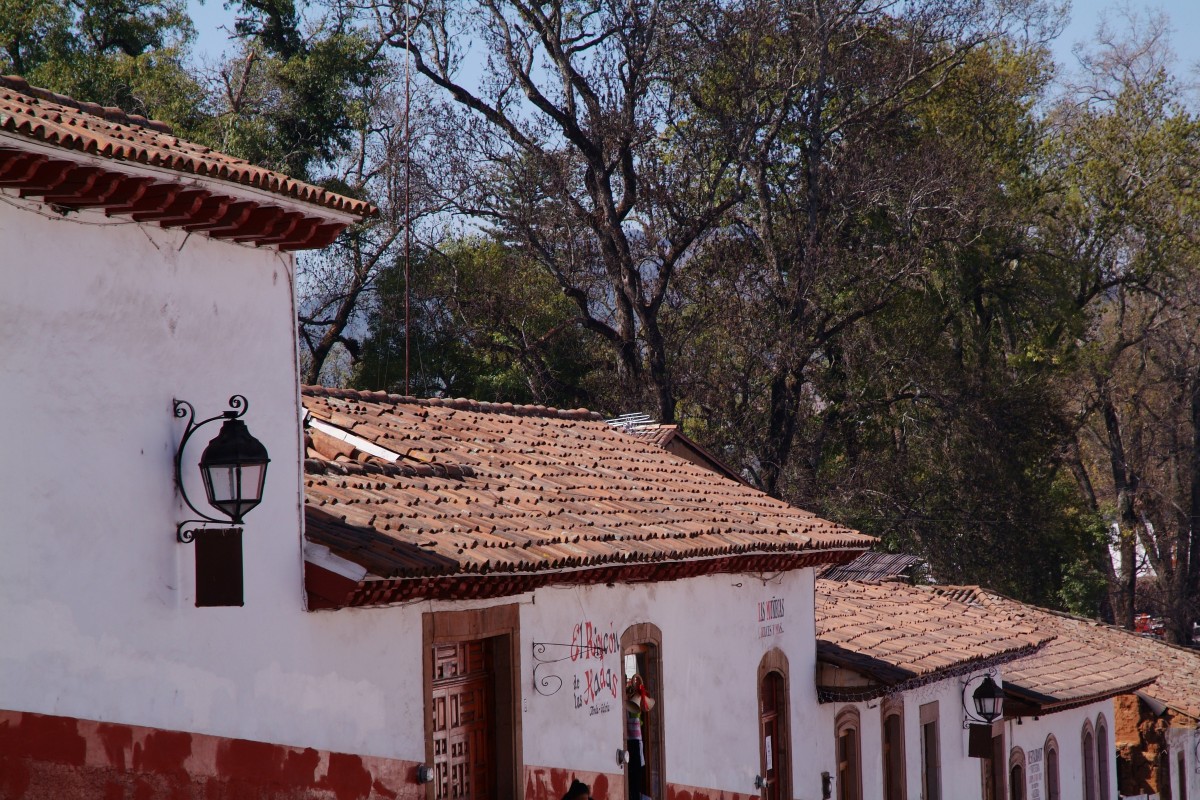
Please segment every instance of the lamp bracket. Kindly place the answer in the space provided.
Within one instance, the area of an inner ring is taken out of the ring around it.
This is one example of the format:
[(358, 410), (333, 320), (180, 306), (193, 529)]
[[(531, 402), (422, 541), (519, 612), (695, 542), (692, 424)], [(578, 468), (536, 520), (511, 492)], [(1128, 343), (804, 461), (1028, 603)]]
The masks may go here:
[(211, 524), (217, 524), (228, 528), (230, 520), (223, 520), (206, 514), (196, 507), (188, 497), (182, 475), (182, 464), (185, 448), (192, 435), (203, 426), (219, 420), (237, 419), (244, 415), (248, 409), (248, 401), (244, 395), (234, 394), (228, 401), (229, 409), (218, 415), (196, 422), (195, 409), (188, 401), (173, 399), (173, 416), (178, 419), (187, 419), (186, 427), (177, 449), (174, 464), (174, 474), (176, 485), (184, 502), (199, 518), (181, 522), (177, 527), (177, 540), (182, 543), (194, 542), (194, 534), (198, 527), (185, 530), (185, 526), (195, 523), (202, 527)]
[[(533, 670), (534, 685), (535, 691), (544, 696), (550, 696), (562, 689), (563, 679), (555, 674), (537, 675), (540, 667), (584, 656), (601, 659), (609, 652), (604, 645), (592, 643), (559, 643), (534, 641), (533, 646), (533, 658), (535, 662)], [(553, 656), (547, 655), (549, 648), (558, 648)]]
[(226, 531), (242, 531), (242, 528), (229, 525), (228, 521), (190, 519), (179, 523), (177, 527), (177, 541), (184, 544), (194, 543), (196, 533), (203, 530)]

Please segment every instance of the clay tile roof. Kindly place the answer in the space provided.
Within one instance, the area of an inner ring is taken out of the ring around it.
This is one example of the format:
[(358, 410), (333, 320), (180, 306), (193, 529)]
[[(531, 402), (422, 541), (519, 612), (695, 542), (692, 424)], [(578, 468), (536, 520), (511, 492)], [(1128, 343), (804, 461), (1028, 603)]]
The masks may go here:
[(2, 76), (0, 80), (0, 131), (65, 150), (84, 153), (115, 161), (131, 162), (185, 173), (217, 182), (247, 186), (294, 200), (359, 217), (375, 214), (375, 209), (365, 201), (349, 198), (254, 165), (248, 162), (175, 137), (167, 125), (116, 109), (80, 101), (29, 85), (24, 79), (16, 76)]
[(875, 683), (873, 688), (817, 686), (822, 701), (867, 699), (1007, 662), (1033, 652), (1052, 637), (1017, 617), (965, 604), (922, 588), (896, 583), (843, 582), (819, 579), (816, 591), (816, 628), (818, 661), (863, 675)]
[(872, 545), (873, 539), (799, 509), (609, 427), (600, 416), (589, 411), (489, 403), (463, 399), (420, 399), (382, 393), (307, 387), (302, 396), (312, 421), (307, 437), (306, 490), (308, 539), (369, 570), (352, 605), (443, 594), (520, 592), (547, 583), (669, 579), (707, 572), (782, 569), (848, 560)]
[(1005, 690), (1045, 712), (1064, 709), (1144, 688), (1144, 692), (1166, 705), (1195, 718), (1200, 718), (1200, 652), (1179, 648), (1098, 622), (1028, 605), (977, 587), (949, 587), (933, 590), (944, 596), (952, 596), (977, 608), (1013, 616), (1057, 638), (1038, 652), (1012, 662), (1004, 671)]

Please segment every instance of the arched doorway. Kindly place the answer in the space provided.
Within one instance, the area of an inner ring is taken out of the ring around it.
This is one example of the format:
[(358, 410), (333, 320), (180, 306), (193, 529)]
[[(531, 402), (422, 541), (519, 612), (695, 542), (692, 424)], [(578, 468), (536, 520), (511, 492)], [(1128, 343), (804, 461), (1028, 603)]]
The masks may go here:
[(626, 689), (625, 715), (626, 723), (626, 800), (640, 800), (643, 796), (656, 800), (666, 800), (664, 703), (662, 678), (661, 631), (651, 623), (642, 623), (626, 629), (621, 638), (622, 666)]
[(761, 761), (760, 774), (763, 779), (761, 790), (764, 800), (791, 800), (789, 701), (789, 690), (787, 660), (781, 651), (773, 650), (765, 655), (760, 663), (758, 673), (758, 687)]

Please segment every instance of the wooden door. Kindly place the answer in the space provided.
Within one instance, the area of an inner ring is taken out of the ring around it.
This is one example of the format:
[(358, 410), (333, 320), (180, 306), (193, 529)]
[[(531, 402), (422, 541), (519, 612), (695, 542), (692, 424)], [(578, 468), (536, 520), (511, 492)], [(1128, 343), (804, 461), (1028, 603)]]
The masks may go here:
[(787, 743), (785, 681), (780, 673), (772, 671), (764, 675), (760, 689), (760, 707), (761, 751), (763, 755), (762, 774), (765, 780), (761, 795), (766, 800), (786, 800), (790, 797), (789, 786), (789, 756)]
[(433, 672), (431, 705), (434, 759), (434, 795), (437, 800), (489, 800), (494, 796), (496, 772), (490, 710), (493, 706), (494, 677), (490, 652), (484, 640), (434, 645), (432, 650)]

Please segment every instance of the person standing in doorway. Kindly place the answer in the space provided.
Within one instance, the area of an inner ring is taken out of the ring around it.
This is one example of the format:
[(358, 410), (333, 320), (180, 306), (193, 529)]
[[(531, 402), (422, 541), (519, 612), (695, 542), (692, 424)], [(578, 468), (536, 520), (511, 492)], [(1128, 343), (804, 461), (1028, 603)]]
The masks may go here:
[(628, 682), (626, 688), (627, 744), (628, 751), (627, 772), (629, 789), (628, 796), (629, 800), (638, 800), (645, 796), (645, 771), (646, 763), (643, 733), (643, 724), (654, 703), (648, 694), (641, 676), (636, 674)]

